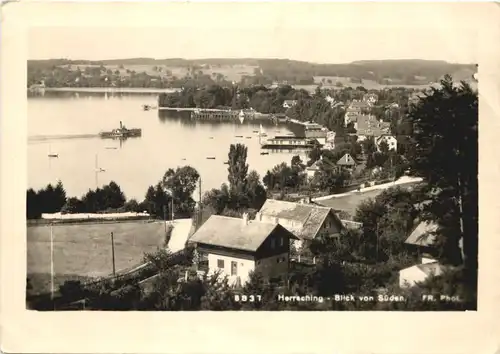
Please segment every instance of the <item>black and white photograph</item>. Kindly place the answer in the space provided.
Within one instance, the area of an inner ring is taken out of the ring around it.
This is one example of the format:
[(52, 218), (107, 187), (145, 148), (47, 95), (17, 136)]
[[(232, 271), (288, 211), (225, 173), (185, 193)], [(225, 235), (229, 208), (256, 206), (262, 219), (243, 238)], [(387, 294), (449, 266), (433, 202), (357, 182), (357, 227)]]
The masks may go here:
[[(26, 274), (26, 309), (33, 311), (476, 311), (478, 294), (478, 57), (478, 33), (472, 26), (455, 32), (461, 51), (447, 45), (433, 26), (398, 28), (389, 23), (376, 27), (329, 27), (316, 20), (305, 26), (260, 26), (258, 21), (246, 23), (246, 28), (225, 26), (222, 18), (208, 17), (205, 26), (162, 27), (152, 22), (149, 27), (32, 26), (27, 33), (26, 93), (27, 97)], [(382, 18), (383, 5), (352, 3), (353, 13), (371, 5), (373, 16)], [(329, 4), (329, 12), (341, 5)], [(434, 4), (420, 5), (432, 11)]]

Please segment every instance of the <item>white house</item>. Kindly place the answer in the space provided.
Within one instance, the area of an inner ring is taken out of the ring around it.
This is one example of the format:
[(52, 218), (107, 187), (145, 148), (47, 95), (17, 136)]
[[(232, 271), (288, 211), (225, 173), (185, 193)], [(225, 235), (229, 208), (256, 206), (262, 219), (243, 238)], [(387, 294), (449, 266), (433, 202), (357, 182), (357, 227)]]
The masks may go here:
[(244, 284), (249, 281), (249, 276), (252, 271), (258, 271), (268, 278), (276, 278), (285, 276), (289, 268), (290, 241), (298, 238), (279, 224), (254, 220), (249, 220), (246, 214), (241, 218), (234, 218), (217, 215), (213, 215), (189, 238), (189, 243), (194, 244), (197, 251), (204, 259), (208, 259), (208, 276), (217, 273), (228, 277), (230, 284)]
[(372, 106), (377, 103), (378, 99), (378, 95), (377, 95), (374, 93), (368, 93), (363, 96), (363, 101)]
[(283, 103), (283, 107), (286, 108), (290, 108), (296, 105), (297, 104), (297, 100), (285, 100)]
[(400, 288), (409, 288), (414, 287), (419, 285), (417, 284), (423, 282), (432, 276), (438, 276), (443, 274), (449, 267), (442, 265), (437, 262), (432, 262), (428, 263), (418, 264), (404, 269), (399, 272), (399, 284)]
[(386, 143), (389, 149), (390, 150), (397, 151), (397, 140), (394, 136), (390, 135), (383, 135), (375, 138), (375, 143), (378, 151), (380, 152), (381, 150), (381, 145), (384, 141)]

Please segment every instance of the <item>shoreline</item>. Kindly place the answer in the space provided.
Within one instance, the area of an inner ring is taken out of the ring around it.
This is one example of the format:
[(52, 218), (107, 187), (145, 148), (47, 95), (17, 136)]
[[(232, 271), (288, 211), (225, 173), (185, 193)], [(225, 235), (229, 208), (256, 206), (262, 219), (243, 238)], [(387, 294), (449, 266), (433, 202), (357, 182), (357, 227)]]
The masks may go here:
[(44, 88), (37, 92), (64, 92), (87, 93), (148, 93), (153, 94), (166, 93), (170, 93), (177, 92), (181, 90), (180, 88), (167, 88), (163, 89), (153, 88), (119, 88), (97, 87), (59, 87), (61, 88), (53, 87)]

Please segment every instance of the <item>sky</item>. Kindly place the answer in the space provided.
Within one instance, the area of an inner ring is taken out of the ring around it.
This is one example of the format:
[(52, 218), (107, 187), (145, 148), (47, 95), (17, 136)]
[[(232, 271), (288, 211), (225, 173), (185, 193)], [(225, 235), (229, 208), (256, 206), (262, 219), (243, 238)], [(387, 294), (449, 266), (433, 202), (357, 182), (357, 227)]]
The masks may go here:
[(464, 63), (477, 63), (477, 30), (473, 23), (483, 9), (472, 3), (422, 3), (418, 4), (356, 3), (317, 3), (309, 5), (304, 3), (270, 4), (258, 3), (248, 4), (179, 4), (175, 6), (123, 4), (93, 4), (71, 11), (67, 8), (55, 11), (56, 17), (40, 26), (34, 21), (28, 33), (28, 59), (68, 58), (73, 59), (98, 60), (141, 57), (198, 59), (203, 58), (283, 58), (321, 63), (343, 63), (357, 60), (398, 59), (425, 59)]

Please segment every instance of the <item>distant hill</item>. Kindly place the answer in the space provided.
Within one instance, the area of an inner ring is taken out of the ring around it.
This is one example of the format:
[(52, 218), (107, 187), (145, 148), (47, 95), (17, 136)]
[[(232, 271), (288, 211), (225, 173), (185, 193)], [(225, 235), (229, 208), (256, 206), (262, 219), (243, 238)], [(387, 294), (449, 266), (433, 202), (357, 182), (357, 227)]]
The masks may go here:
[[(270, 80), (298, 83), (301, 81), (312, 82), (314, 77), (348, 77), (354, 82), (361, 80), (370, 80), (382, 84), (388, 84), (423, 85), (438, 81), (446, 74), (452, 75), (455, 80), (470, 80), (476, 69), (474, 64), (463, 64), (449, 63), (445, 61), (409, 59), (399, 60), (364, 60), (341, 64), (323, 64), (285, 59), (275, 59), (241, 58), (237, 59), (225, 58), (189, 59), (175, 58), (162, 59), (145, 58), (130, 58), (126, 59), (119, 59), (96, 61), (60, 59), (38, 60), (28, 60), (28, 69), (46, 69), (54, 66), (73, 65), (134, 66), (163, 66), (167, 68), (209, 67), (214, 71), (221, 67), (236, 66), (258, 67), (257, 74), (265, 77)], [(255, 72), (250, 70), (253, 76)]]

